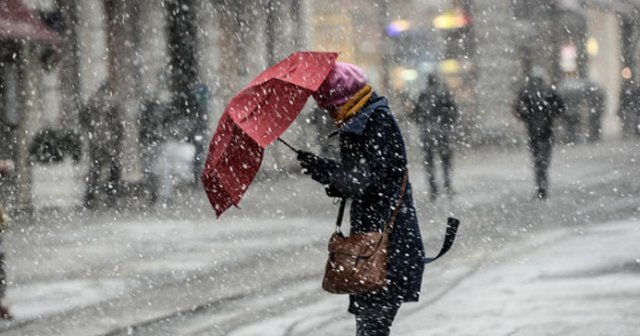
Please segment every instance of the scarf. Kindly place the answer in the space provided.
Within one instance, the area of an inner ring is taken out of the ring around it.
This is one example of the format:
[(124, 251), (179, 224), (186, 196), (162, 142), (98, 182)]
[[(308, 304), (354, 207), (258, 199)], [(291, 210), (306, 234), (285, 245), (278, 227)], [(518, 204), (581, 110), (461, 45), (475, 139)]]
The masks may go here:
[(372, 95), (373, 93), (371, 86), (367, 84), (360, 90), (351, 97), (338, 111), (336, 115), (335, 120), (337, 126), (341, 126), (345, 122), (352, 117), (357, 114), (366, 103)]

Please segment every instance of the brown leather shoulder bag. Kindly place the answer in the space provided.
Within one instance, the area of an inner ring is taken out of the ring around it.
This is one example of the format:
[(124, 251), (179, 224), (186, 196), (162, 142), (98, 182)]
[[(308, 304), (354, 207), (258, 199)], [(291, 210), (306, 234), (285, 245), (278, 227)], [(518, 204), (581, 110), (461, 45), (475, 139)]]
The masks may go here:
[(389, 234), (393, 228), (395, 221), (403, 202), (408, 177), (406, 172), (401, 183), (400, 195), (394, 210), (386, 224), (383, 231), (369, 232), (353, 235), (346, 237), (341, 232), (340, 227), (347, 199), (342, 199), (336, 225), (336, 231), (331, 237), (328, 245), (329, 255), (326, 265), (322, 288), (329, 292), (337, 294), (359, 294), (377, 291), (383, 289), (386, 284), (387, 262), (387, 253)]

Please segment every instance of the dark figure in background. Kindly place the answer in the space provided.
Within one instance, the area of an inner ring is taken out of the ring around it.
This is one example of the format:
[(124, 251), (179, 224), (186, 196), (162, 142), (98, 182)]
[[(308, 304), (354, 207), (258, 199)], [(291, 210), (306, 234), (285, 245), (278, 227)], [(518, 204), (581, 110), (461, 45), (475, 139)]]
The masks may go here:
[(586, 83), (583, 79), (577, 77), (577, 73), (573, 72), (559, 82), (558, 87), (558, 92), (566, 106), (564, 113), (558, 117), (563, 132), (558, 136), (561, 141), (570, 144), (574, 144), (581, 140), (580, 134), (580, 126), (584, 119), (582, 115), (582, 109), (586, 103), (585, 99)]
[(164, 137), (164, 127), (163, 122), (168, 113), (168, 107), (160, 101), (158, 97), (154, 96), (149, 96), (143, 101), (140, 112), (139, 121), (139, 143), (141, 148), (141, 152), (143, 168), (143, 176), (147, 194), (148, 192), (150, 204), (154, 204), (157, 200), (157, 196), (158, 189), (156, 177), (154, 173), (154, 169)]
[(591, 83), (587, 88), (587, 95), (586, 99), (588, 106), (588, 125), (587, 142), (596, 142), (600, 140), (602, 132), (601, 121), (604, 114), (606, 103), (606, 94), (603, 88), (594, 83)]
[[(5, 304), (4, 300), (6, 292), (6, 268), (4, 254), (1, 250), (0, 253), (0, 319), (12, 319), (12, 316), (8, 308)], [(8, 226), (8, 219), (4, 210), (4, 206), (3, 202), (6, 201), (0, 196), (0, 246), (2, 242), (2, 237)], [(0, 160), (0, 179), (10, 174), (13, 170), (14, 165), (12, 160)]]
[[(355, 234), (382, 230), (399, 199), (402, 181), (406, 171), (407, 160), (404, 141), (402, 135), (386, 98), (376, 94), (368, 84), (363, 70), (352, 64), (337, 62), (313, 97), (319, 106), (326, 109), (339, 127), (340, 159), (335, 161), (306, 152), (300, 152), (298, 156), (301, 165), (314, 180), (322, 184), (330, 197), (341, 197), (351, 200), (350, 217), (351, 234)], [(349, 312), (356, 314), (356, 336), (380, 336), (389, 335), (391, 326), (401, 304), (405, 302), (417, 301), (419, 297), (424, 266), (424, 249), (413, 200), (410, 182), (408, 182), (401, 207), (389, 240), (387, 271), (387, 287), (381, 291), (350, 296)]]
[(534, 71), (526, 78), (526, 82), (520, 93), (514, 110), (516, 116), (526, 124), (529, 140), (529, 145), (533, 158), (535, 179), (537, 188), (537, 193), (536, 197), (539, 199), (546, 199), (548, 195), (549, 182), (548, 179), (548, 171), (551, 159), (553, 140), (553, 122), (564, 110), (564, 105), (561, 99), (544, 81), (544, 75), (540, 73), (542, 70)]
[(452, 161), (453, 151), (453, 143), (455, 136), (455, 127), (458, 117), (458, 110), (453, 98), (445, 84), (440, 82), (435, 74), (429, 74), (427, 78), (427, 85), (425, 89), (419, 96), (410, 117), (419, 127), (425, 152), (425, 164), (430, 191), (430, 200), (434, 201), (437, 197), (439, 192), (436, 180), (435, 163), (436, 155), (440, 157), (443, 171), (444, 191), (450, 199), (453, 195), (451, 180)]
[(85, 207), (92, 210), (99, 205), (101, 195), (106, 194), (107, 198), (105, 204), (110, 207), (115, 206), (120, 187), (121, 177), (122, 138), (124, 132), (123, 123), (123, 110), (108, 84), (103, 84), (80, 112), (80, 122), (87, 132), (86, 137), (89, 143), (89, 154), (90, 162), (85, 199)]
[(626, 137), (633, 136), (640, 136), (640, 83), (630, 81), (626, 81), (623, 85), (620, 95), (619, 109), (618, 112), (622, 126), (623, 135)]
[(580, 142), (594, 142), (600, 139), (601, 131), (601, 119), (604, 112), (605, 105), (605, 93), (603, 89), (595, 83), (585, 78), (578, 78), (576, 73), (572, 72), (558, 84), (558, 92), (565, 105), (565, 109), (559, 119), (562, 123), (561, 127), (564, 132), (562, 139), (564, 142), (574, 144)]
[(193, 112), (194, 118), (189, 137), (189, 142), (193, 144), (195, 148), (195, 154), (193, 160), (193, 167), (194, 183), (197, 184), (200, 179), (204, 163), (205, 152), (207, 149), (207, 143), (206, 134), (208, 130), (208, 104), (210, 96), (210, 93), (207, 85), (199, 84), (195, 86), (193, 92), (194, 110)]

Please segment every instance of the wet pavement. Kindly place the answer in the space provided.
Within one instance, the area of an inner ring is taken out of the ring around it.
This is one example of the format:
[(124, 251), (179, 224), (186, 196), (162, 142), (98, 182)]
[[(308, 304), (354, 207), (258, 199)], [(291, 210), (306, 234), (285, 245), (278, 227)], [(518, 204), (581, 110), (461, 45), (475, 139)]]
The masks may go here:
[[(78, 211), (78, 184), (65, 183), (69, 197), (60, 203), (41, 207), (37, 221), (14, 222), (4, 239), (9, 279), (8, 300), (17, 320), (0, 324), (0, 333), (10, 335), (341, 335), (353, 333), (353, 317), (346, 312), (346, 297), (323, 293), (320, 288), (327, 238), (331, 234), (336, 207), (317, 185), (305, 176), (261, 173), (238, 209), (231, 209), (216, 221), (201, 190), (184, 189), (173, 208), (105, 210), (94, 213)], [(429, 255), (437, 252), (447, 216), (454, 215), (462, 220), (458, 241), (449, 255), (426, 269), (421, 303), (403, 305), (393, 332), (398, 335), (480, 335), (536, 335), (547, 333), (569, 335), (630, 335), (639, 326), (628, 312), (639, 306), (637, 273), (640, 250), (636, 246), (640, 215), (640, 143), (612, 142), (597, 146), (558, 147), (552, 164), (550, 200), (543, 202), (535, 200), (529, 157), (523, 148), (462, 153), (456, 157), (455, 198), (428, 202), (418, 154), (412, 156), (410, 169), (420, 221)], [(51, 190), (65, 178), (38, 178), (40, 190)], [(45, 205), (48, 199), (41, 194), (35, 201)], [(593, 308), (591, 315), (581, 315), (585, 306)], [(44, 174), (53, 175), (61, 170), (50, 169)]]

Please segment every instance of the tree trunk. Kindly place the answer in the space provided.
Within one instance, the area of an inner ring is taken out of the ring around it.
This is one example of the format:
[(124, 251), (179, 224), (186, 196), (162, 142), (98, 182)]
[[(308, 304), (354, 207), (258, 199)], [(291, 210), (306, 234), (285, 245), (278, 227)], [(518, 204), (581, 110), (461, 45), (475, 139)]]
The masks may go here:
[(182, 118), (195, 119), (194, 112), (194, 103), (191, 98), (194, 85), (198, 83), (198, 67), (196, 55), (197, 51), (196, 7), (194, 0), (167, 0), (166, 5), (168, 16), (168, 44), (170, 63), (173, 113), (176, 118)]
[(61, 124), (74, 129), (78, 127), (78, 114), (81, 104), (81, 87), (80, 62), (79, 58), (80, 50), (77, 31), (78, 17), (78, 5), (77, 0), (56, 0), (56, 6), (63, 15), (63, 26), (61, 50), (65, 53), (61, 58), (59, 79), (60, 83), (61, 105), (62, 110), (60, 120)]

